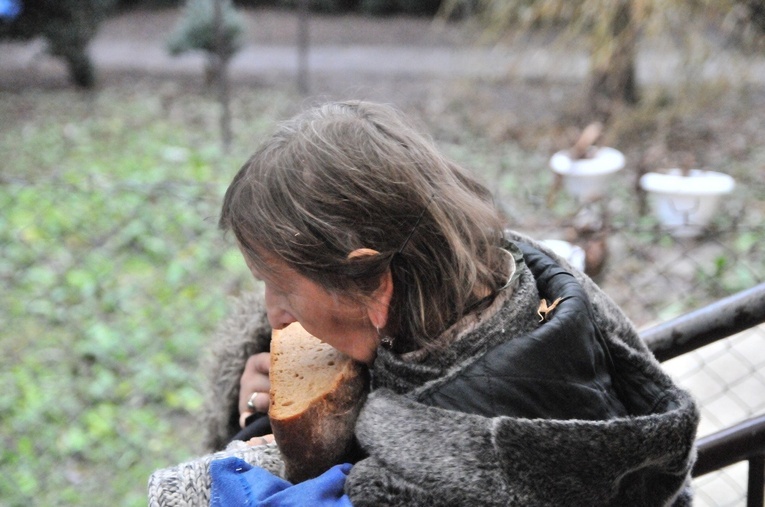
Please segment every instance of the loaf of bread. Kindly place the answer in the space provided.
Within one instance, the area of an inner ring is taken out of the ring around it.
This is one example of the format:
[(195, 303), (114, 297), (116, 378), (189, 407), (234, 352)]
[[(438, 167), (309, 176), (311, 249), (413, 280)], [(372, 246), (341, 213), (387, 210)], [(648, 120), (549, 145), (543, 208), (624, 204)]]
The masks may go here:
[(294, 483), (316, 477), (336, 464), (352, 461), (357, 449), (354, 434), (355, 421), (366, 398), (368, 387), (368, 373), (366, 367), (309, 334), (299, 323), (295, 322), (283, 329), (273, 331), (271, 345), (270, 386), (270, 402), (269, 415), (274, 436), (285, 462), (287, 479)]

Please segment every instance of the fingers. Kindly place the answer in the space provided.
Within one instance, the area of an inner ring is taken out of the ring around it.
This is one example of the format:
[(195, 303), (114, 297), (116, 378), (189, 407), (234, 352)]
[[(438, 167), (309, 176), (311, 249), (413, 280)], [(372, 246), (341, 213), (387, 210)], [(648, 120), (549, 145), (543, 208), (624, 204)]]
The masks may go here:
[(268, 392), (270, 385), (268, 374), (270, 367), (270, 353), (260, 353), (252, 356), (248, 359), (246, 363), (240, 379), (240, 398), (244, 398), (244, 403), (252, 392)]
[(259, 437), (254, 437), (246, 442), (247, 445), (254, 446), (265, 445), (275, 441), (273, 434), (269, 434)]
[(256, 413), (267, 413), (269, 408), (270, 402), (270, 396), (268, 392), (253, 392), (248, 399), (246, 403), (246, 410)]
[(245, 371), (252, 371), (268, 375), (270, 367), (270, 353), (266, 352), (255, 354), (249, 357), (246, 363), (245, 367)]
[(238, 404), (240, 414), (245, 412), (256, 413), (267, 413), (269, 408), (270, 402), (268, 387), (265, 391), (252, 389), (247, 387), (242, 387), (240, 391), (239, 406)]
[(266, 352), (253, 355), (249, 357), (246, 363), (240, 379), (240, 384), (238, 408), (240, 415), (240, 426), (244, 427), (243, 422), (248, 416), (257, 413), (267, 413), (269, 406), (269, 396), (270, 384), (268, 374), (270, 367), (270, 354)]
[(245, 411), (240, 413), (239, 424), (240, 428), (244, 429), (247, 426), (246, 421), (249, 416), (253, 415), (253, 411)]

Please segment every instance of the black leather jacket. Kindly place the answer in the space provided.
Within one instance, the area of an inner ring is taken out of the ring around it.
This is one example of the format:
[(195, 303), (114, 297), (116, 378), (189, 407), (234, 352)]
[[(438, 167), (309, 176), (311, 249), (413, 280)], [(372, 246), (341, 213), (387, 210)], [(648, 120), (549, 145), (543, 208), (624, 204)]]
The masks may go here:
[(418, 401), (430, 405), (490, 417), (502, 415), (529, 418), (602, 420), (626, 415), (627, 411), (617, 396), (611, 381), (612, 363), (600, 331), (594, 324), (589, 298), (574, 276), (545, 254), (527, 245), (517, 244), (523, 253), (524, 260), (535, 278), (540, 296), (550, 302), (561, 299), (550, 319), (534, 331), (496, 346), (444, 384), (419, 396)]

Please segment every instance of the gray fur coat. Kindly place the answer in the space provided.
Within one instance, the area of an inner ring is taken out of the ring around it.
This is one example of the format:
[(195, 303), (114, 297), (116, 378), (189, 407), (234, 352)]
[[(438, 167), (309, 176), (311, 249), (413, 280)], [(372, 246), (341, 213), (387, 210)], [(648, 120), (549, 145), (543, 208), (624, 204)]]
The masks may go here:
[[(626, 400), (631, 415), (600, 420), (527, 418), (502, 416), (490, 417), (428, 406), (418, 401), (427, 391), (462, 370), (491, 347), (529, 332), (538, 327), (539, 294), (526, 267), (508, 301), (492, 304), (494, 318), (475, 316), (464, 319), (443, 337), (450, 345), (440, 353), (399, 357), (382, 348), (372, 369), (375, 387), (358, 418), (356, 435), (367, 457), (353, 466), (345, 488), (354, 506), (452, 505), (457, 506), (691, 506), (689, 474), (693, 461), (698, 412), (691, 397), (673, 384), (643, 343), (622, 311), (585, 275), (575, 272), (576, 280), (584, 287), (592, 306), (594, 323), (603, 335), (615, 367), (614, 383), (638, 401)], [(238, 301), (230, 317), (222, 325), (208, 357), (209, 390), (205, 407), (205, 443), (211, 451), (222, 449), (239, 428), (237, 422), (238, 384), (245, 363), (250, 354), (267, 350), (270, 333), (261, 299), (251, 294)], [(193, 487), (204, 506), (205, 487), (182, 483), (183, 470), (195, 466), (203, 477), (210, 457), (156, 473), (150, 480), (150, 505), (176, 505), (171, 502), (151, 502), (153, 491)], [(272, 445), (248, 450), (245, 458), (278, 474), (282, 472), (277, 449)], [(554, 257), (551, 252), (528, 238), (508, 232), (509, 239), (526, 243)], [(242, 452), (235, 444), (228, 452)], [(569, 269), (565, 261), (555, 259)]]

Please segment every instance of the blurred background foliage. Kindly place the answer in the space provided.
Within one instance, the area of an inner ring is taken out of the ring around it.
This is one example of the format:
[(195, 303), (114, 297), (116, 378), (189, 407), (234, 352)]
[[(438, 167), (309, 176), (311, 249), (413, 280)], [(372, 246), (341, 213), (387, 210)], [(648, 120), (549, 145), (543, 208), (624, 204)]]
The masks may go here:
[[(26, 40), (41, 37), (46, 41), (48, 53), (66, 61), (73, 83), (83, 88), (92, 88), (96, 81), (96, 71), (87, 50), (87, 46), (96, 33), (101, 22), (116, 9), (178, 7), (188, 3), (189, 15), (170, 40), (170, 50), (176, 54), (195, 49), (201, 49), (210, 52), (212, 39), (211, 24), (204, 21), (210, 18), (213, 3), (209, 0), (190, 1), (176, 0), (13, 0), (14, 5), (21, 5), (18, 16), (0, 17), (0, 39)], [(416, 15), (433, 15), (439, 10), (441, 0), (306, 0), (312, 11), (336, 14), (356, 11), (371, 15), (383, 15), (401, 13)], [(233, 55), (239, 47), (242, 24), (228, 2), (224, 2), (224, 31), (225, 55)], [(237, 0), (234, 5), (244, 7), (272, 7), (294, 9), (303, 0)]]
[[(384, 14), (401, 13), (417, 15), (434, 15), (440, 7), (442, 0), (235, 0), (237, 6), (252, 8), (261, 7), (294, 8), (302, 2), (306, 1), (311, 9), (318, 12), (333, 13), (339, 13), (356, 11), (367, 14), (377, 15)], [(184, 0), (117, 0), (120, 7), (138, 7), (161, 8), (182, 5)]]
[[(240, 152), (223, 157), (216, 137), (207, 135), (216, 125), (216, 107), (208, 98), (191, 95), (170, 104), (144, 90), (138, 93), (103, 90), (95, 100), (72, 92), (0, 95), (0, 118), (16, 118), (12, 123), (1, 122), (0, 151), (4, 156), (0, 185), (0, 320), (3, 330), (0, 345), (0, 416), (3, 428), (0, 455), (0, 505), (145, 505), (145, 485), (150, 471), (199, 452), (193, 414), (200, 405), (198, 359), (214, 327), (227, 309), (227, 294), (249, 278), (237, 250), (216, 229), (218, 208), (226, 182), (247, 154)], [(284, 100), (276, 93), (267, 97), (250, 97), (237, 105), (250, 135), (258, 136), (280, 116)]]
[[(249, 275), (234, 246), (215, 227), (224, 187), (261, 137), (278, 121), (292, 115), (307, 100), (287, 87), (272, 89), (241, 82), (232, 92), (232, 151), (224, 152), (219, 141), (219, 103), (207, 91), (185, 83), (132, 80), (121, 86), (106, 86), (90, 94), (67, 89), (0, 91), (0, 284), (0, 372), (0, 505), (146, 505), (146, 481), (151, 471), (192, 458), (200, 452), (196, 417), (201, 401), (199, 363), (212, 332), (228, 308), (229, 297), (252, 287)], [(624, 150), (630, 166), (617, 175), (604, 209), (608, 216), (593, 240), (608, 243), (610, 258), (597, 280), (640, 326), (662, 321), (765, 280), (763, 242), (765, 215), (765, 115), (757, 115), (765, 101), (761, 88), (713, 81), (681, 84), (677, 88), (642, 87), (637, 102), (618, 105), (607, 119), (603, 142)], [(546, 167), (551, 153), (572, 143), (591, 111), (577, 94), (579, 83), (525, 82), (508, 79), (456, 80), (412, 93), (412, 101), (400, 103), (411, 115), (420, 116), (446, 153), (478, 174), (491, 187), (512, 225), (539, 238), (556, 237), (585, 245), (592, 239), (578, 221), (582, 206), (563, 193), (546, 200), (554, 179)], [(466, 17), (486, 38), (514, 43), (528, 36), (554, 34), (556, 44), (576, 39), (576, 33), (608, 35), (607, 23), (595, 30), (598, 9), (611, 10), (619, 2), (535, 0), (513, 2), (461, 1), (449, 12), (441, 2), (422, 0), (314, 0), (311, 5), (320, 12), (406, 13)], [(691, 142), (701, 164), (733, 174), (739, 184), (704, 237), (697, 241), (678, 240), (665, 233), (649, 214), (642, 213), (634, 182), (638, 170), (671, 162), (674, 149)], [(669, 37), (680, 45), (714, 25), (738, 47), (757, 48), (757, 1), (699, 3), (686, 24), (676, 1), (633, 0), (641, 32), (671, 27), (694, 26)], [(112, 9), (179, 7), (182, 2), (166, 0), (119, 0), (107, 6)], [(296, 0), (241, 1), (235, 7), (292, 7)], [(88, 1), (106, 8), (107, 0), (60, 0), (58, 13)], [(646, 157), (657, 145), (665, 151), (649, 161)], [(83, 33), (93, 36), (95, 16)]]
[(74, 83), (87, 89), (95, 84), (95, 70), (87, 52), (87, 45), (97, 32), (99, 23), (105, 19), (116, 5), (117, 0), (15, 0), (20, 9), (18, 14), (7, 18), (0, 18), (0, 39), (16, 39), (27, 40), (41, 35), (47, 42), (49, 53), (65, 60)]
[(223, 59), (229, 59), (241, 48), (244, 42), (245, 23), (230, 1), (221, 2), (221, 20), (220, 49), (218, 49), (217, 35), (215, 31), (215, 14), (213, 4), (210, 0), (189, 0), (184, 7), (184, 13), (168, 41), (168, 48), (171, 54), (175, 55), (194, 50), (200, 50), (211, 54), (221, 52)]
[(637, 104), (642, 94), (636, 79), (636, 69), (638, 48), (647, 36), (663, 35), (671, 44), (674, 50), (680, 49), (687, 64), (703, 62), (712, 46), (705, 41), (713, 33), (742, 48), (763, 48), (763, 3), (759, 0), (584, 0), (573, 2), (566, 0), (443, 0), (441, 15), (446, 17), (469, 16), (489, 41), (518, 42), (533, 32), (547, 31), (553, 44), (587, 44), (590, 55), (586, 110), (596, 119), (604, 119), (614, 112), (615, 104)]

